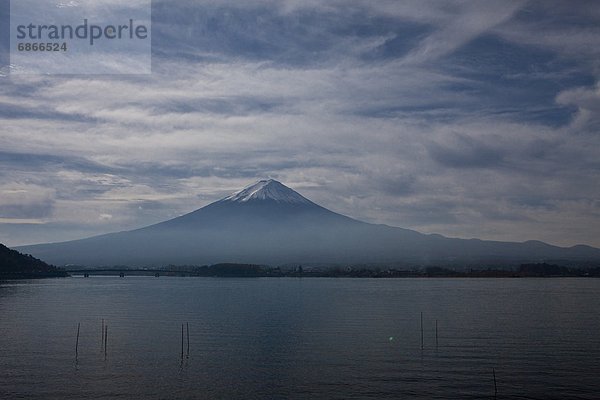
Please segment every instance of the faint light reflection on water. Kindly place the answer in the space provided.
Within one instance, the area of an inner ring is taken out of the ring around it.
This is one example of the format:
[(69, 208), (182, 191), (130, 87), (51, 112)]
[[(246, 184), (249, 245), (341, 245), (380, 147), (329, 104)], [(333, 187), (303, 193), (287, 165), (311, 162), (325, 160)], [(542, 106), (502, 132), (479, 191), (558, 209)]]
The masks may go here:
[[(177, 398), (261, 399), (265, 398), (328, 399), (369, 398), (476, 399), (493, 397), (493, 367), (497, 373), (498, 398), (593, 399), (600, 390), (600, 315), (600, 279), (309, 279), (279, 278), (245, 279), (128, 277), (124, 278), (94, 277), (0, 283), (0, 399), (125, 398), (154, 399)], [(181, 359), (181, 323), (190, 325), (190, 357)], [(106, 360), (102, 347), (101, 318), (108, 324), (108, 343)], [(424, 350), (420, 348), (420, 311), (424, 316)], [(81, 323), (78, 358), (75, 362), (76, 324)], [(439, 325), (439, 346), (435, 347), (435, 319)]]

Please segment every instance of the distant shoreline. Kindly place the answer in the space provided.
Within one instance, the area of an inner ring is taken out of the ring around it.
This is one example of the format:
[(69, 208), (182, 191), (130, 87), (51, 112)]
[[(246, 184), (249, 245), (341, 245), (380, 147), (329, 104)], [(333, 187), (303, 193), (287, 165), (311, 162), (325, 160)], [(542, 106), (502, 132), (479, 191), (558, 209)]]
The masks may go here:
[(491, 278), (566, 277), (600, 277), (600, 266), (586, 269), (565, 267), (556, 265), (542, 263), (540, 264), (523, 264), (514, 270), (484, 269), (455, 270), (438, 267), (431, 267), (423, 269), (404, 270), (375, 268), (290, 268), (270, 267), (248, 264), (220, 264), (199, 267), (189, 266), (174, 266), (159, 268), (131, 268), (123, 267), (101, 268), (67, 268), (67, 272), (75, 276), (158, 276), (203, 277), (241, 277), (256, 278), (260, 277), (343, 278)]
[(513, 269), (484, 268), (454, 269), (442, 267), (431, 267), (415, 269), (400, 269), (377, 267), (272, 267), (262, 265), (246, 264), (225, 263), (206, 266), (172, 266), (149, 268), (137, 268), (122, 266), (99, 268), (89, 268), (82, 266), (74, 266), (44, 271), (15, 271), (0, 273), (0, 280), (38, 279), (67, 277), (72, 276), (150, 276), (189, 277), (252, 278), (280, 278), (284, 277), (303, 278), (374, 278), (378, 279), (407, 278), (562, 278), (566, 277), (589, 278), (600, 277), (600, 266), (591, 266), (587, 268), (576, 268), (544, 263), (530, 264), (522, 264), (518, 267)]
[[(211, 278), (247, 278), (251, 279), (262, 278), (271, 278), (275, 279), (284, 278), (304, 278), (308, 279), (315, 278), (348, 279), (437, 279), (441, 278), (446, 279), (521, 279), (542, 278), (546, 279), (565, 278), (600, 278), (599, 276), (553, 276), (520, 276), (516, 275), (506, 276), (441, 276), (417, 275), (397, 276), (369, 276), (329, 275), (325, 274), (319, 275), (261, 275), (252, 276), (248, 275), (198, 275), (179, 273), (160, 273), (159, 277), (170, 277)], [(124, 277), (152, 277), (156, 275), (152, 274), (146, 274), (135, 271), (132, 273), (124, 274)], [(120, 274), (92, 273), (87, 274), (90, 277), (118, 277)], [(0, 277), (0, 281), (7, 279), (7, 280), (30, 279), (59, 278), (60, 277), (34, 277), (6, 278)], [(83, 277), (84, 273), (72, 273), (67, 277)]]

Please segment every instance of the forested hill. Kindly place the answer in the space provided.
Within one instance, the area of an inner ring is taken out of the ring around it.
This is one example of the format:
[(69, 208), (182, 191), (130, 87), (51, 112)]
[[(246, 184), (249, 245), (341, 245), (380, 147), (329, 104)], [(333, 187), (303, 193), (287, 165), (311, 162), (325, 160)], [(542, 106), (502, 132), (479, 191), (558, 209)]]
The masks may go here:
[(60, 277), (69, 276), (66, 272), (48, 264), (30, 255), (25, 255), (10, 249), (0, 243), (0, 279), (17, 278), (31, 278), (54, 277)]

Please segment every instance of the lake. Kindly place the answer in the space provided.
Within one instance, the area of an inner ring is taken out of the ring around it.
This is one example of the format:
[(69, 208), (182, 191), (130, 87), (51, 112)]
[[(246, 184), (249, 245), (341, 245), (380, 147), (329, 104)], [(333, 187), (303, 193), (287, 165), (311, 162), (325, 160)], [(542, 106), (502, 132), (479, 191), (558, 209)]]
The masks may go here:
[[(0, 398), (5, 399), (343, 399), (471, 399), (494, 398), (494, 372), (498, 399), (600, 399), (600, 279), (567, 278), (537, 279), (415, 279), (265, 278), (74, 277), (58, 279), (0, 282)], [(189, 358), (185, 331), (182, 360), (182, 324), (189, 324)], [(107, 324), (107, 343), (105, 356), (102, 340), (102, 319)], [(78, 322), (80, 327), (77, 359), (75, 354)], [(423, 346), (421, 350), (421, 312), (423, 316)]]

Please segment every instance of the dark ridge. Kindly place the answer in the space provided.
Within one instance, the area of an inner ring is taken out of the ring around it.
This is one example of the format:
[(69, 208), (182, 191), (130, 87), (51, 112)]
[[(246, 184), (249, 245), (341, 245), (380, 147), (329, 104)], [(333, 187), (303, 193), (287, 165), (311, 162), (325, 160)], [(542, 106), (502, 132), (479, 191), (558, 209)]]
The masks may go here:
[(25, 255), (0, 244), (0, 279), (28, 279), (35, 278), (58, 277), (67, 277), (68, 273), (60, 269), (46, 263), (30, 255)]

